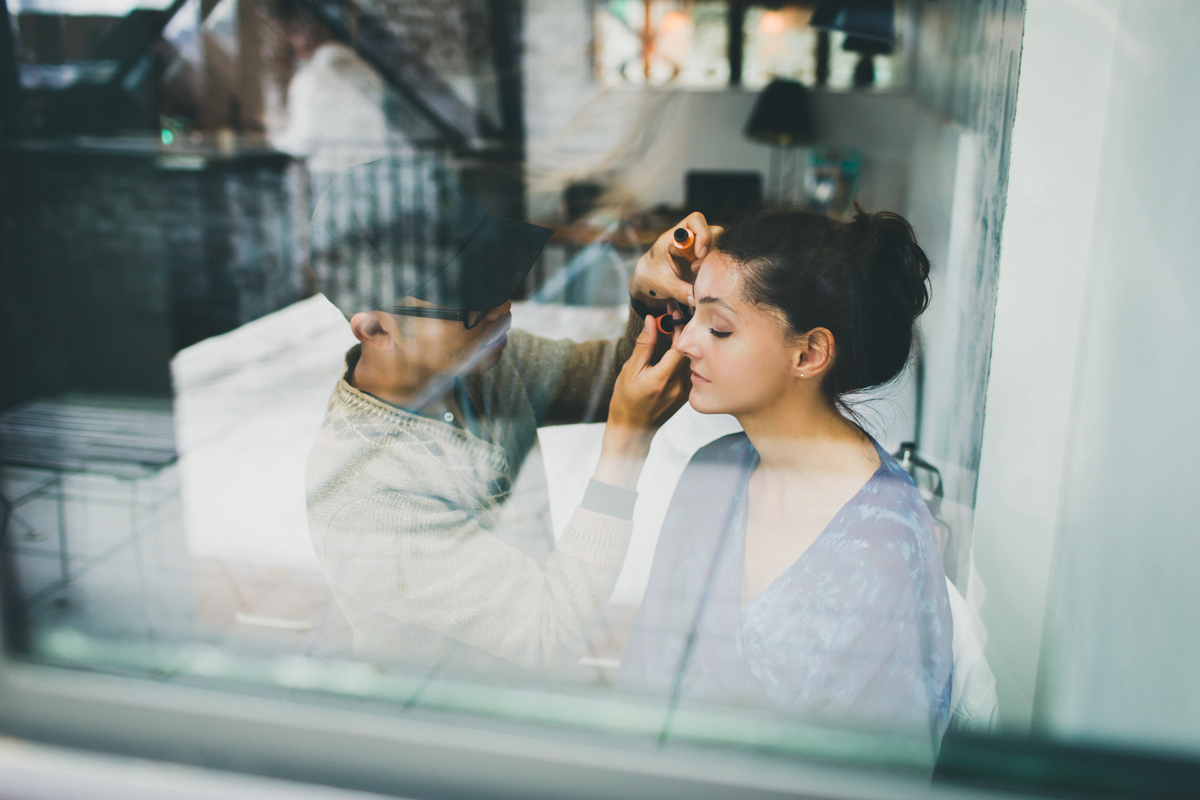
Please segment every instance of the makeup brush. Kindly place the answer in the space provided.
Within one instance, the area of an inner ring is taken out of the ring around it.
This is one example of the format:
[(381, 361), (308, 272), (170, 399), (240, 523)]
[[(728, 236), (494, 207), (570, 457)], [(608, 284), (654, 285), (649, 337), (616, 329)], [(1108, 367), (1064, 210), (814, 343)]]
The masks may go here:
[(676, 250), (684, 257), (691, 261), (695, 259), (694, 247), (695, 241), (695, 235), (691, 230), (685, 227), (677, 227), (673, 233), (673, 244)]

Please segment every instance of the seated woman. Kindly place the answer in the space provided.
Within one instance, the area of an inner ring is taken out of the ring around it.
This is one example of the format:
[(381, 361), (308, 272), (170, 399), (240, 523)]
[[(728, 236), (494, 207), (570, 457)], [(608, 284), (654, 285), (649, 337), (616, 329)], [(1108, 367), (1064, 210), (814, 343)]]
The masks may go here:
[(859, 212), (850, 224), (794, 209), (764, 211), (724, 234), (699, 263), (694, 285), (695, 316), (676, 336), (674, 349), (691, 360), (691, 405), (700, 413), (735, 415), (744, 431), (718, 440), (697, 451), (677, 486), (659, 540), (645, 597), (621, 665), (619, 683), (629, 690), (724, 704), (772, 708), (821, 720), (851, 721), (876, 727), (922, 731), (938, 742), (948, 722), (952, 657), (950, 606), (932, 519), (916, 487), (895, 460), (857, 424), (844, 396), (889, 382), (900, 373), (910, 353), (915, 318), (928, 306), (928, 261), (905, 220), (891, 213), (868, 213)]

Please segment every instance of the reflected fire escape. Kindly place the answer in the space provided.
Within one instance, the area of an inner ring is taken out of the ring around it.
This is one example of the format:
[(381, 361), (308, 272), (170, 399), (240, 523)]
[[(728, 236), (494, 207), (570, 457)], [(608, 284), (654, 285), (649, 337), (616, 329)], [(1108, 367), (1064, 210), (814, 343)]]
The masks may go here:
[[(111, 537), (115, 553), (133, 552), (148, 530), (169, 538), (178, 504), (158, 500), (174, 496), (171, 359), (178, 350), (275, 311), (313, 292), (304, 275), (307, 210), (300, 165), (252, 130), (263, 105), (231, 95), (202, 98), (190, 126), (174, 127), (175, 110), (164, 109), (165, 85), (177, 79), (181, 53), (170, 31), (185, 21), (202, 49), (201, 32), (223, 3), (212, 0), (174, 0), (165, 10), (137, 8), (121, 16), (66, 14), (50, 0), (26, 0), (0, 9), (0, 293), (6, 303), (0, 331), (0, 374), (21, 377), (0, 384), (0, 540), (7, 540), (0, 585), (23, 592), (16, 607), (36, 606), (49, 614), (71, 613), (64, 600), (69, 586), (94, 573), (96, 537)], [(473, 73), (478, 85), (464, 89), (461, 75), (447, 75), (413, 44), (414, 31), (361, 0), (296, 0), (338, 40), (351, 47), (433, 136), (415, 144), (457, 170), (463, 184), (495, 213), (524, 218), (524, 128), (520, 63), (522, 21), (520, 0), (467, 0), (483, 65)], [(278, 10), (275, 0), (226, 0), (247, 37), (240, 57), (258, 59), (256, 79), (266, 81), (265, 28)], [(157, 447), (154, 459), (132, 458), (123, 447), (130, 443)], [(111, 520), (76, 514), (79, 505), (113, 508)], [(110, 448), (116, 413), (123, 439)], [(64, 468), (60, 453), (85, 454)], [(32, 448), (32, 435), (54, 447)], [(185, 562), (172, 550), (172, 570)]]
[[(164, 10), (137, 8), (122, 17), (66, 14), (51, 0), (24, 0), (0, 35), (0, 93), (6, 214), (18, 235), (3, 246), (0, 286), (36, 298), (31, 305), (70, 306), (71, 294), (110, 301), (105, 311), (86, 321), (107, 334), (111, 317), (138, 317), (144, 330), (119, 342), (104, 336), (62, 375), (0, 393), (0, 406), (66, 390), (165, 395), (169, 391), (168, 358), (177, 350), (283, 307), (314, 290), (305, 270), (308, 190), (297, 183), (290, 157), (270, 150), (262, 134), (266, 94), (280, 41), (278, 4), (270, 0), (175, 0)], [(520, 0), (463, 0), (428, 9), (424, 5), (372, 6), (362, 0), (293, 0), (376, 72), (397, 100), (389, 105), (422, 131), (413, 148), (445, 161), (487, 208), (506, 217), (525, 218), (524, 129), (520, 59), (522, 22)], [(435, 26), (452, 11), (460, 18), (460, 74), (447, 75), (436, 63), (443, 43)], [(17, 339), (6, 347), (13, 371), (20, 372), (42, 347), (65, 346), (65, 342), (24, 342), (16, 319)], [(179, 112), (180, 74), (197, 65), (203, 73), (191, 79), (201, 97)], [(234, 22), (233, 53), (216, 53), (214, 28), (223, 14)], [(106, 285), (138, 285), (140, 296), (106, 296)], [(104, 377), (95, 374), (121, 346), (121, 365)], [(97, 210), (119, 215), (112, 225)], [(172, 33), (189, 29), (190, 41)]]
[[(169, 47), (163, 40), (163, 32), (189, 0), (174, 0), (166, 10), (135, 8), (124, 17), (79, 16), (47, 11), (24, 11), (19, 14), (20, 27), (32, 29), (13, 42), (8, 8), (3, 9), (5, 28), (0, 37), (0, 100), (3, 104), (6, 139), (79, 135), (102, 136), (157, 128), (156, 88)], [(520, 63), (521, 47), (521, 4), (513, 0), (487, 0), (483, 18), (495, 79), (496, 109), (491, 113), (469, 106), (440, 72), (412, 47), (411, 20), (390, 20), (354, 0), (297, 0), (339, 40), (348, 45), (437, 130), (441, 144), (460, 156), (484, 156), (501, 160), (522, 159), (524, 135)], [(221, 4), (201, 3), (201, 24)], [(71, 28), (68, 38), (87, 40), (64, 46), (63, 31)], [(38, 50), (31, 59), (20, 56), (32, 47)], [(255, 8), (269, 15), (269, 8)]]

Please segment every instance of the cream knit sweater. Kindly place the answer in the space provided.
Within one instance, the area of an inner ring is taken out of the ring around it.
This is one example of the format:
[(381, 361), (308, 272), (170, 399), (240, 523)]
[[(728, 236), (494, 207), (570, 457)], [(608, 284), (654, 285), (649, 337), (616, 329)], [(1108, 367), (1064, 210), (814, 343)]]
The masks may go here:
[(544, 567), (492, 534), (519, 467), (535, 440), (538, 424), (604, 418), (615, 377), (630, 352), (637, 327), (633, 320), (624, 340), (575, 344), (513, 331), (498, 364), (483, 374), (463, 379), (473, 406), (482, 412), (482, 435), (389, 405), (352, 387), (344, 378), (336, 385), (307, 465), (307, 501), (310, 535), (335, 599), (353, 627), (356, 654), (418, 664), (436, 664), (461, 643), (528, 668), (575, 661), (585, 652), (588, 635), (611, 593), (629, 541), (633, 522), (578, 507)]

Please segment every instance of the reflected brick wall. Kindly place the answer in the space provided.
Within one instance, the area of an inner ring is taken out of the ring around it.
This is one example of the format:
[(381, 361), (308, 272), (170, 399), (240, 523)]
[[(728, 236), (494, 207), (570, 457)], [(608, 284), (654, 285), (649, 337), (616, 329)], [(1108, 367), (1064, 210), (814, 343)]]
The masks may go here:
[(1, 401), (6, 406), (30, 397), (70, 390), (155, 395), (170, 394), (168, 359), (179, 349), (287, 305), (308, 292), (302, 276), (304, 231), (295, 221), (304, 216), (303, 185), (287, 157), (266, 153), (223, 157), (179, 156), (168, 162), (149, 151), (105, 149), (10, 149), (6, 159), (8, 198), (0, 266), (0, 292), (3, 296), (4, 364), (18, 379), (6, 382)]

